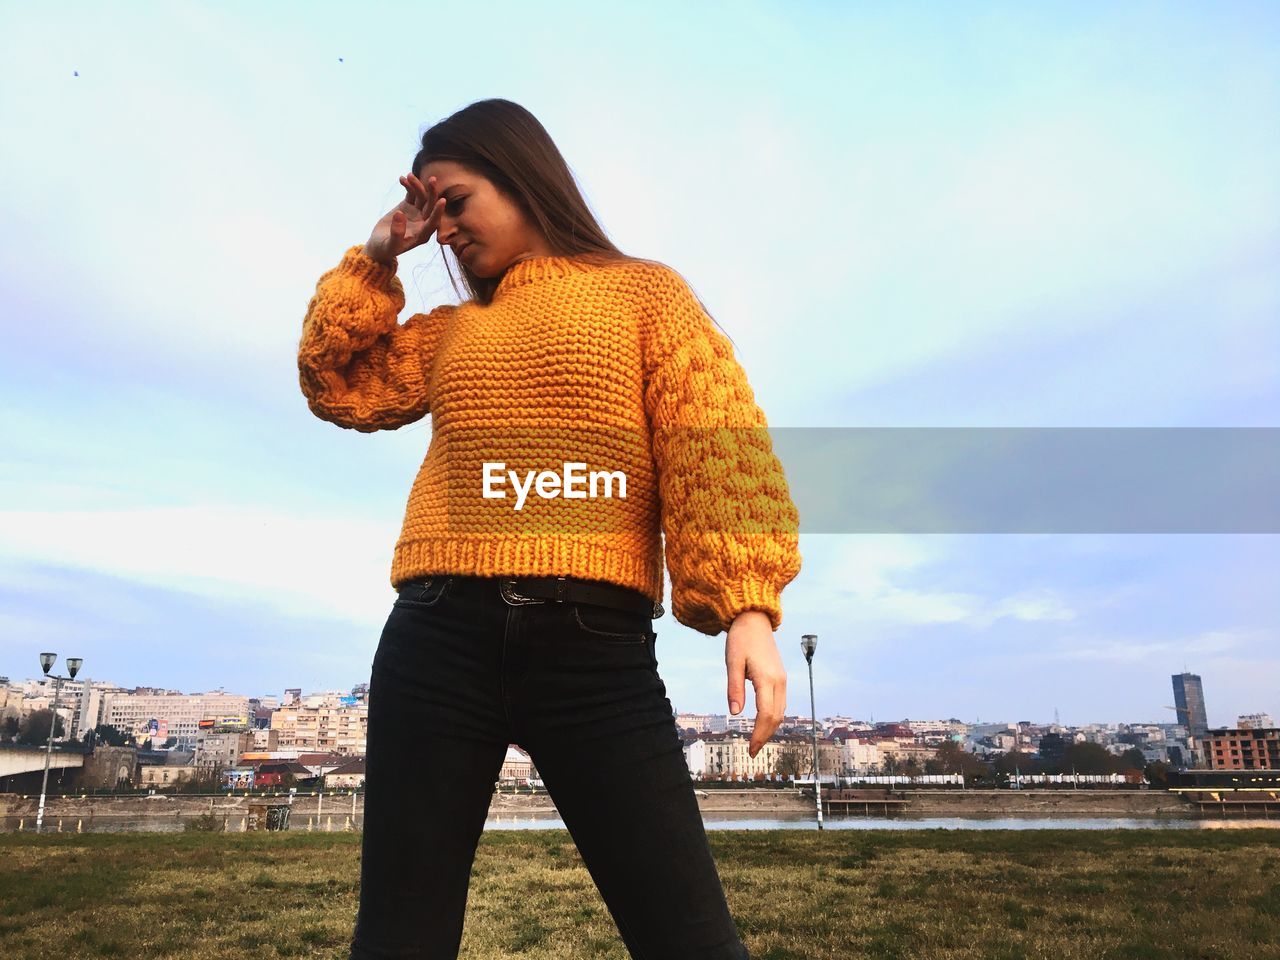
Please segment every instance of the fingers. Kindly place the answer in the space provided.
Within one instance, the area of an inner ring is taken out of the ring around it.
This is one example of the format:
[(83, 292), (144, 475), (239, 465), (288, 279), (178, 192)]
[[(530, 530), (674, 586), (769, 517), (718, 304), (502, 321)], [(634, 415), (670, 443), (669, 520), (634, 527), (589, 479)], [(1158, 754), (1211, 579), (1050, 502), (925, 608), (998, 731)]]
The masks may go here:
[(785, 717), (787, 677), (785, 669), (779, 660), (766, 657), (758, 667), (750, 671), (757, 712), (748, 754), (753, 758), (771, 738)]
[(405, 197), (393, 212), (389, 228), (400, 252), (414, 247), (425, 241), (435, 230), (446, 200), (436, 195), (436, 178), (430, 177), (425, 185), (418, 177), (411, 173), (399, 176), (399, 181), (406, 191)]
[(425, 220), (415, 232), (424, 238), (435, 231), (446, 201), (443, 197), (437, 195), (435, 177), (429, 177), (426, 186), (413, 174), (401, 177), (401, 182), (405, 184), (408, 195), (405, 200), (411, 203), (424, 215)]
[(413, 174), (400, 176), (400, 182), (406, 189), (406, 196), (405, 201), (410, 203), (422, 210), (426, 211), (429, 206), (433, 206), (435, 202), (435, 177), (428, 178), (428, 186), (424, 186), (422, 182)]
[(774, 681), (770, 680), (753, 681), (757, 713), (749, 748), (749, 755), (753, 758), (771, 737), (780, 722), (781, 714), (777, 704), (777, 692)]
[(403, 204), (411, 204), (415, 206), (420, 206), (416, 187), (408, 176), (402, 175), (399, 179), (406, 192)]
[(729, 703), (729, 710), (731, 715), (736, 715), (742, 711), (745, 705), (745, 657), (737, 646), (729, 646), (726, 652), (727, 684), (727, 696)]

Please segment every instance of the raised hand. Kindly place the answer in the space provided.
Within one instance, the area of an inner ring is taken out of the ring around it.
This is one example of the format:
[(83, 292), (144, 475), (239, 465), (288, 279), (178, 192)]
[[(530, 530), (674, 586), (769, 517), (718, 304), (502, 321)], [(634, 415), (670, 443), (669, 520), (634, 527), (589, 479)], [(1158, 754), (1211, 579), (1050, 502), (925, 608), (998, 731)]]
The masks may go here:
[(388, 264), (396, 257), (429, 240), (436, 230), (445, 202), (444, 198), (437, 195), (435, 177), (429, 177), (426, 186), (411, 172), (399, 178), (406, 191), (405, 198), (377, 222), (364, 248), (367, 255), (376, 260)]

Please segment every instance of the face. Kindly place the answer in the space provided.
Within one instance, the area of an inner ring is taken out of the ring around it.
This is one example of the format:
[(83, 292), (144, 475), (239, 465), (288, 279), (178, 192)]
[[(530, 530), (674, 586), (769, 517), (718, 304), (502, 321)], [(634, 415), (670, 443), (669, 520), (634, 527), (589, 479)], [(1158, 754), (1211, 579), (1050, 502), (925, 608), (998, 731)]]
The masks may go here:
[(481, 278), (501, 276), (512, 263), (535, 256), (546, 256), (552, 253), (544, 238), (516, 204), (501, 193), (490, 180), (452, 161), (433, 161), (424, 165), (416, 174), (425, 186), (429, 177), (435, 177), (437, 194), (446, 197), (446, 202), (437, 227), (436, 236), (440, 245), (451, 247), (461, 263)]

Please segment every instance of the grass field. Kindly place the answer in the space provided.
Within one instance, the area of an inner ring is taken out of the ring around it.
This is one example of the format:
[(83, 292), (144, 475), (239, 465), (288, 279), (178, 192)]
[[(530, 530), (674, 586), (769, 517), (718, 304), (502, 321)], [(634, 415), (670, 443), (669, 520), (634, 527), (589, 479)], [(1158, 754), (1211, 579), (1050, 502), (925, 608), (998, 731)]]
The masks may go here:
[[(1257, 960), (1280, 957), (1280, 829), (1194, 831), (713, 831), (709, 835), (732, 912), (754, 960), (841, 958), (964, 960), (1067, 957), (1087, 960)], [(103, 957), (146, 958), (345, 957), (357, 902), (359, 836), (354, 834), (187, 834), (0, 835), (0, 956), (8, 960)], [(627, 954), (567, 831), (487, 831), (478, 851), (461, 954), (462, 958), (627, 958)]]

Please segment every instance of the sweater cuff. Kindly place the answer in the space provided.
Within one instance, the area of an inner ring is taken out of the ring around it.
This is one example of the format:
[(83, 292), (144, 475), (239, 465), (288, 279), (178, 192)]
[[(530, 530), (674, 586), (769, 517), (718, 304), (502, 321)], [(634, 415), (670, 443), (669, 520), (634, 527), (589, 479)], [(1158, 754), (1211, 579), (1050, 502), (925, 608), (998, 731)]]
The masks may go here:
[(363, 244), (348, 249), (344, 255), (340, 265), (343, 270), (361, 281), (387, 289), (391, 289), (396, 278), (398, 260), (394, 257), (391, 266), (381, 263), (368, 256), (363, 249)]
[(763, 581), (750, 581), (744, 583), (731, 585), (722, 591), (718, 602), (719, 612), (724, 619), (726, 633), (738, 614), (748, 610), (758, 610), (768, 614), (773, 632), (777, 631), (782, 621), (780, 594), (770, 583)]

